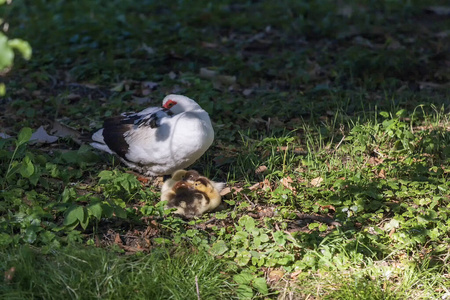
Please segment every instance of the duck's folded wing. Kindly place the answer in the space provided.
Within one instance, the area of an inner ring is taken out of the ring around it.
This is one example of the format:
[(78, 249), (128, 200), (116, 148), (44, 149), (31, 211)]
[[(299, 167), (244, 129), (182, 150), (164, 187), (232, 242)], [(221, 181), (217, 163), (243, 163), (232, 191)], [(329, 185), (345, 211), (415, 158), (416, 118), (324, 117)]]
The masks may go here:
[[(123, 114), (120, 116), (109, 118), (105, 120), (103, 125), (104, 127), (93, 135), (93, 140), (100, 142), (98, 134), (102, 136), (104, 144), (113, 152), (125, 159), (130, 146), (127, 141), (126, 137), (132, 133), (142, 130), (156, 130), (160, 125), (160, 121), (162, 118), (169, 117), (168, 113), (165, 109), (155, 108), (151, 108), (138, 113), (133, 113)], [(107, 150), (100, 149), (109, 152)], [(97, 139), (94, 139), (97, 136)]]

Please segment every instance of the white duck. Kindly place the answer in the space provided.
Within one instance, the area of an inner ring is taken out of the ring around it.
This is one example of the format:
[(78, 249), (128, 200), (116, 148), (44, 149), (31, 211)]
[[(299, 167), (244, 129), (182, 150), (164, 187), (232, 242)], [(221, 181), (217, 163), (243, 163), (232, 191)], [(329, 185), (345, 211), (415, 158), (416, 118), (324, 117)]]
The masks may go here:
[(93, 134), (91, 146), (106, 152), (117, 155), (127, 166), (146, 176), (168, 175), (179, 169), (187, 167), (194, 163), (210, 146), (214, 139), (214, 133), (208, 113), (201, 108), (195, 101), (185, 96), (172, 94), (167, 96), (163, 99), (162, 108), (151, 107), (137, 113), (125, 113), (120, 116), (104, 120), (104, 127)]

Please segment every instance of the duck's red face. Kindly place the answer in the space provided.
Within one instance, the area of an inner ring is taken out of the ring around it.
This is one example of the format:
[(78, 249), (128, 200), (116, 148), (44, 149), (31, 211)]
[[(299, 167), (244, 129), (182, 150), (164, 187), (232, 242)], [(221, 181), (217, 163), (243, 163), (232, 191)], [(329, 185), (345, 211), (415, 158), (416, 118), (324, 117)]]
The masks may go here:
[(169, 99), (163, 106), (165, 109), (169, 109), (176, 105), (177, 103), (178, 102)]

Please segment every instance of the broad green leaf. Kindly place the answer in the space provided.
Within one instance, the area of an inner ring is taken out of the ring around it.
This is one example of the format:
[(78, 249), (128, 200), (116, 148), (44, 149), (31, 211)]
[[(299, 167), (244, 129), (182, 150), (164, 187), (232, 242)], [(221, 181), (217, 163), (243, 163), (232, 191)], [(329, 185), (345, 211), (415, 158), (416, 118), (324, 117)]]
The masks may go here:
[(99, 178), (100, 176), (100, 182), (98, 183), (103, 183), (108, 181), (109, 180), (113, 178), (113, 172), (106, 170), (101, 171), (98, 175)]
[(251, 287), (246, 285), (239, 285), (236, 290), (236, 292), (238, 296), (239, 299), (252, 299), (253, 295), (253, 291)]
[(248, 233), (244, 231), (239, 231), (235, 233), (232, 239), (233, 242), (238, 244), (241, 243), (246, 249), (248, 246)]
[(86, 208), (85, 207), (81, 207), (83, 211), (83, 218), (84, 219), (80, 220), (80, 224), (83, 229), (86, 229), (89, 223), (89, 215)]
[(310, 223), (308, 226), (309, 229), (312, 230), (320, 226), (320, 224), (318, 223)]
[(4, 96), (6, 92), (6, 87), (4, 83), (0, 83), (0, 96)]
[(127, 217), (127, 213), (126, 213), (125, 209), (124, 209), (120, 207), (115, 207), (114, 210), (115, 215), (120, 218), (125, 218)]
[(254, 247), (259, 248), (261, 245), (262, 244), (261, 239), (259, 236), (255, 236), (257, 237), (254, 237), (253, 242)]
[(102, 215), (102, 206), (101, 202), (97, 202), (92, 204), (87, 207), (89, 214), (93, 216), (98, 220), (100, 220)]
[(44, 231), (46, 232), (42, 232), (39, 236), (40, 240), (45, 244), (49, 244), (50, 243), (55, 239), (56, 235), (53, 233), (49, 231)]
[(112, 207), (109, 205), (104, 205), (103, 208), (103, 215), (105, 218), (109, 218), (113, 216), (114, 211), (113, 207)]
[(252, 217), (245, 215), (241, 217), (238, 222), (240, 226), (246, 227), (244, 228), (249, 232), (255, 228), (255, 221)]
[(323, 232), (327, 230), (328, 228), (329, 227), (325, 224), (321, 224), (319, 227), (319, 231)]
[(185, 234), (186, 234), (186, 236), (190, 237), (194, 237), (198, 234), (198, 230), (188, 229), (190, 230), (187, 230)]
[(394, 219), (393, 220), (392, 218), (390, 222), (385, 224), (384, 229), (387, 231), (389, 231), (393, 229), (394, 228), (398, 228), (400, 224), (398, 220)]
[(247, 272), (243, 272), (239, 274), (233, 276), (233, 280), (238, 284), (247, 285), (249, 285), (254, 278), (255, 276), (252, 274)]
[(283, 258), (278, 259), (278, 264), (283, 265), (287, 265), (289, 263), (294, 261), (295, 259), (294, 255), (292, 254), (285, 254)]
[(36, 186), (39, 181), (40, 181), (42, 187), (48, 189), (48, 183), (47, 179), (41, 176), (42, 175), (41, 172), (37, 172), (35, 171), (32, 176), (29, 177), (29, 179), (30, 183), (34, 186)]
[(275, 242), (276, 243), (281, 246), (284, 246), (286, 242), (286, 236), (284, 232), (280, 231), (277, 231), (273, 233), (273, 237)]
[(71, 187), (69, 188), (66, 187), (62, 193), (61, 197), (61, 201), (64, 203), (66, 203), (72, 200), (76, 199), (77, 195), (75, 189)]
[(250, 252), (246, 250), (241, 250), (243, 251), (238, 251), (238, 252), (235, 258), (235, 262), (240, 266), (244, 266), (247, 265), (251, 258), (251, 256)]
[(27, 243), (34, 243), (37, 237), (37, 233), (36, 233), (38, 228), (35, 226), (31, 226), (26, 229), (24, 239)]
[(427, 234), (431, 239), (432, 240), (436, 240), (440, 235), (440, 230), (438, 228), (434, 228), (434, 229), (428, 231)]
[(402, 109), (396, 112), (396, 116), (401, 117), (405, 117), (407, 115), (407, 111), (404, 109)]
[(11, 66), (13, 62), (14, 57), (14, 53), (10, 46), (8, 44), (8, 40), (7, 36), (0, 32), (0, 71), (1, 71)]
[(22, 164), (20, 169), (20, 173), (23, 177), (28, 178), (32, 176), (35, 170), (35, 168), (32, 162), (31, 161), (29, 156), (24, 156), (26, 157), (22, 160)]
[(16, 142), (16, 146), (19, 146), (29, 141), (31, 137), (32, 133), (32, 131), (30, 128), (26, 127), (22, 128), (18, 135)]
[(387, 118), (389, 117), (389, 113), (385, 111), (383, 111), (379, 113), (382, 117)]
[(82, 206), (72, 206), (68, 211), (64, 220), (64, 225), (71, 225), (78, 221), (83, 221), (84, 219), (84, 210)]
[(313, 253), (308, 253), (306, 254), (305, 254), (301, 261), (303, 263), (307, 266), (312, 267), (316, 264), (317, 258)]
[(130, 183), (128, 179), (128, 178), (123, 177), (125, 178), (120, 178), (120, 182), (119, 180), (120, 185), (124, 188), (125, 191), (130, 192), (131, 188)]
[(216, 242), (211, 246), (210, 253), (215, 256), (221, 255), (225, 253), (228, 249), (227, 245), (226, 245), (225, 241), (221, 240), (220, 240)]
[(9, 234), (4, 233), (0, 233), (0, 246), (6, 246), (12, 243), (13, 239)]
[(264, 233), (260, 235), (260, 238), (261, 242), (265, 243), (269, 241), (269, 236), (266, 234)]
[(12, 48), (13, 48), (19, 51), (22, 55), (24, 59), (28, 60), (31, 58), (32, 50), (28, 42), (25, 41), (20, 39), (12, 39), (8, 41), (8, 45)]
[(267, 295), (268, 293), (268, 288), (266, 280), (263, 278), (255, 278), (252, 283), (252, 285), (257, 291), (263, 295)]

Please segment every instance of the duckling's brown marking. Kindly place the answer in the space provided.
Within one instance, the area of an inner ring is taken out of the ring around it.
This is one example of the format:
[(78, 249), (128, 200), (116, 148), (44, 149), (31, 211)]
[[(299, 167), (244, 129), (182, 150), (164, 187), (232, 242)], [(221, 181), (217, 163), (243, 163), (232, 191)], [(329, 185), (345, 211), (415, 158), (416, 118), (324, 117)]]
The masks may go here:
[(215, 209), (221, 204), (221, 197), (219, 192), (223, 187), (223, 183), (219, 183), (212, 181), (207, 178), (202, 176), (195, 170), (178, 170), (173, 173), (171, 178), (165, 181), (161, 191), (161, 200), (169, 202), (168, 203), (165, 208), (176, 208), (175, 213), (190, 218), (196, 216), (200, 216), (204, 213)]
[(200, 177), (200, 175), (197, 171), (193, 170), (188, 170), (190, 171), (186, 171), (185, 175), (183, 177), (184, 180), (187, 181), (194, 181)]

